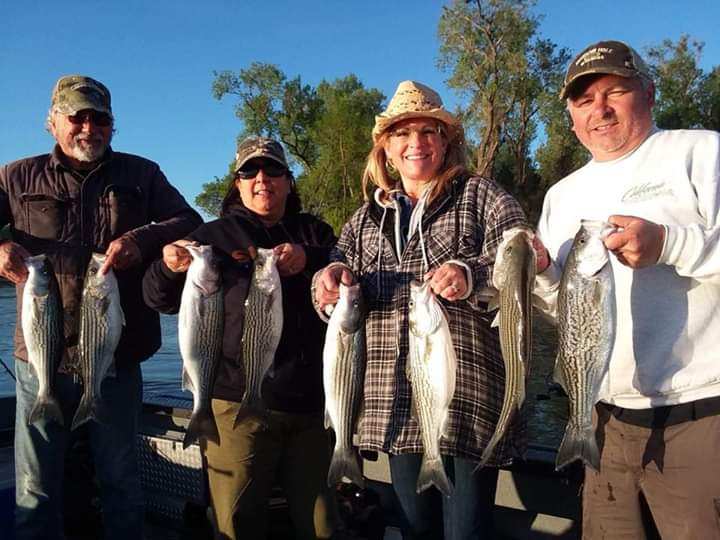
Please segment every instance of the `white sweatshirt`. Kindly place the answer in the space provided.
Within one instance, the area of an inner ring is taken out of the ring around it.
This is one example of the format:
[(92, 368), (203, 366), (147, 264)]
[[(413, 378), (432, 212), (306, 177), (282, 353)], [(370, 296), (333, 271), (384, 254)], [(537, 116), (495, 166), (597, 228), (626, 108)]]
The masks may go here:
[(560, 274), (581, 219), (606, 220), (613, 214), (637, 216), (666, 226), (666, 240), (657, 265), (637, 270), (626, 267), (611, 256), (616, 285), (617, 327), (615, 344), (601, 400), (626, 408), (647, 408), (688, 402), (720, 394), (720, 133), (697, 130), (656, 130), (633, 152), (611, 162), (592, 161), (553, 186), (546, 195), (538, 231), (554, 262), (549, 269), (537, 278), (536, 293), (554, 305)]

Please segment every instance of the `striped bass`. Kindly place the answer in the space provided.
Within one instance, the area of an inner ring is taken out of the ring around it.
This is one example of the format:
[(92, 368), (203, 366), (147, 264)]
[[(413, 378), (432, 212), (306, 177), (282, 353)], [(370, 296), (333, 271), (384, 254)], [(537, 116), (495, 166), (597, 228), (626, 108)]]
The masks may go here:
[(72, 430), (90, 420), (102, 421), (104, 415), (101, 408), (101, 384), (107, 375), (114, 375), (114, 354), (120, 339), (125, 320), (121, 305), (117, 279), (112, 269), (101, 275), (99, 271), (105, 262), (106, 254), (93, 253), (86, 272), (80, 306), (80, 323), (78, 353), (84, 389), (83, 394), (72, 422)]
[(275, 353), (281, 337), (283, 325), (282, 290), (280, 279), (276, 264), (277, 256), (272, 249), (258, 248), (254, 264), (254, 270), (245, 304), (244, 325), (242, 339), (243, 358), (245, 367), (246, 387), (236, 422), (242, 417), (242, 409), (252, 409), (257, 413), (265, 410), (261, 395), (261, 389), (264, 378), (273, 363)]
[(579, 458), (597, 471), (600, 465), (600, 455), (592, 422), (592, 410), (600, 398), (601, 385), (607, 373), (614, 340), (616, 323), (613, 272), (603, 240), (615, 227), (604, 222), (583, 220), (575, 237), (564, 267), (558, 294), (558, 355), (555, 368), (555, 377), (568, 394), (570, 411), (565, 433), (557, 454), (556, 469), (559, 469)]
[(432, 292), (428, 281), (422, 284), (412, 280), (410, 284), (409, 324), (409, 349), (406, 372), (412, 391), (412, 414), (419, 425), (424, 451), (421, 467), (418, 477), (416, 489), (418, 494), (434, 484), (446, 497), (451, 495), (453, 487), (445, 472), (439, 449), (440, 438), (445, 431), (449, 408), (455, 389), (457, 361), (448, 324), (441, 305)]
[(503, 437), (515, 414), (519, 413), (524, 402), (526, 379), (531, 359), (532, 310), (531, 295), (535, 277), (536, 258), (532, 243), (532, 232), (524, 228), (514, 228), (504, 232), (502, 242), (498, 249), (493, 274), (493, 283), (498, 292), (499, 312), (492, 326), (499, 326), (500, 343), (505, 369), (505, 386), (502, 406), (494, 432), (480, 459), (479, 467), (485, 465), (490, 458), (497, 444)]
[(28, 418), (28, 424), (33, 424), (37, 422), (54, 420), (63, 426), (64, 420), (60, 406), (53, 394), (53, 384), (55, 373), (62, 357), (64, 344), (63, 313), (58, 287), (51, 264), (44, 254), (25, 259), (28, 275), (23, 291), (22, 300), (21, 324), (28, 356), (28, 361), (35, 373), (38, 383), (38, 391), (37, 398)]
[(193, 393), (193, 409), (183, 442), (184, 449), (200, 438), (220, 444), (217, 425), (212, 412), (211, 401), (215, 370), (221, 354), (223, 336), (224, 314), (224, 305), (221, 274), (214, 256), (212, 246), (185, 245), (192, 257), (192, 261), (188, 269), (182, 293), (178, 319), (178, 341), (183, 363), (182, 388)]
[(328, 474), (328, 486), (333, 487), (345, 477), (358, 486), (364, 487), (364, 480), (352, 444), (353, 431), (356, 423), (363, 392), (365, 353), (365, 335), (364, 326), (366, 314), (360, 284), (349, 286), (340, 283), (339, 299), (329, 319), (323, 354), (323, 379), (325, 398), (326, 428), (332, 427), (335, 433), (335, 446)]

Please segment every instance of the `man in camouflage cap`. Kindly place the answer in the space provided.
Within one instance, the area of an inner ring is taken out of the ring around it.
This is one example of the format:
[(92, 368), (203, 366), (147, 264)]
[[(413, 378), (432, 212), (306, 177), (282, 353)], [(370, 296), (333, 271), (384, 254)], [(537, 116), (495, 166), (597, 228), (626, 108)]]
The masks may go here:
[(78, 75), (72, 75), (60, 78), (54, 87), (51, 100), (51, 108), (61, 113), (70, 115), (86, 109), (90, 109), (112, 115), (110, 92), (103, 84), (89, 77)]
[[(15, 346), (17, 384), (15, 445), (16, 485), (16, 539), (63, 538), (62, 505), (63, 462), (71, 439), (70, 427), (83, 390), (78, 348), (81, 298), (85, 273), (92, 251), (107, 255), (101, 272), (114, 271), (118, 280), (125, 325), (114, 355), (116, 375), (102, 381), (102, 424), (94, 416), (85, 424), (100, 488), (106, 539), (142, 539), (144, 506), (135, 453), (135, 444), (142, 392), (140, 364), (160, 347), (159, 316), (142, 303), (141, 280), (146, 266), (159, 255), (163, 245), (190, 233), (202, 220), (164, 176), (157, 164), (138, 156), (113, 151), (110, 146), (114, 121), (109, 90), (101, 83), (87, 76), (72, 75), (60, 78), (53, 89), (46, 126), (57, 142), (52, 152), (0, 166), (0, 227), (9, 224), (13, 239), (0, 241), (0, 276), (15, 283), (19, 301)], [(63, 309), (64, 348), (50, 379), (51, 391), (59, 404), (29, 424), (30, 411), (38, 394), (38, 375), (29, 367), (29, 353), (20, 323), (22, 294), (28, 274), (25, 257), (45, 253), (54, 270)]]
[(637, 52), (625, 43), (609, 40), (589, 45), (569, 65), (560, 97), (566, 101), (576, 137), (592, 156), (590, 163), (553, 185), (546, 195), (538, 231), (547, 250), (539, 249), (546, 270), (538, 274), (536, 291), (553, 304), (562, 268), (581, 219), (604, 220), (618, 227), (603, 241), (610, 252), (615, 284), (616, 329), (609, 368), (597, 403), (597, 433), (582, 436), (570, 430), (557, 452), (560, 465), (581, 458), (586, 462), (583, 495), (583, 535), (587, 538), (647, 538), (642, 516), (641, 494), (647, 502), (662, 538), (720, 538), (720, 364), (717, 358), (717, 337), (720, 332), (720, 250), (720, 133), (701, 130), (659, 130), (653, 123), (654, 87), (649, 70)]

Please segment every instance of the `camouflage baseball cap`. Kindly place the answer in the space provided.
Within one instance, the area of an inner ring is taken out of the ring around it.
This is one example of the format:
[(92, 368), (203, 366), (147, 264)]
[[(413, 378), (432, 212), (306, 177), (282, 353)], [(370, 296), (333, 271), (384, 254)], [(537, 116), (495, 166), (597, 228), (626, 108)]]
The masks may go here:
[(650, 81), (652, 80), (649, 69), (638, 53), (625, 43), (618, 41), (602, 41), (589, 46), (578, 55), (568, 67), (560, 95), (561, 99), (566, 99), (574, 83), (582, 77), (592, 74), (611, 74), (629, 78), (640, 77)]
[(54, 110), (67, 115), (73, 115), (82, 110), (91, 109), (112, 115), (110, 91), (102, 83), (89, 77), (80, 75), (62, 76), (55, 85), (52, 93), (51, 106)]
[(235, 173), (239, 170), (250, 160), (254, 158), (268, 158), (276, 162), (289, 169), (282, 146), (276, 141), (272, 139), (263, 137), (248, 137), (239, 143), (236, 154)]

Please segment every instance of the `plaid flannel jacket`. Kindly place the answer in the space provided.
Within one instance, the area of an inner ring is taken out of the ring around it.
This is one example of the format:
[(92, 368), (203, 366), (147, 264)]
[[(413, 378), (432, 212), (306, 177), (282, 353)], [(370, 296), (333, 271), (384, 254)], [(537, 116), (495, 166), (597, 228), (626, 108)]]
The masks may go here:
[[(445, 308), (458, 360), (456, 388), (440, 449), (442, 454), (478, 460), (493, 433), (502, 403), (504, 387), (504, 370), (497, 329), (489, 327), (494, 315), (485, 312), (483, 289), (490, 286), (495, 253), (504, 230), (526, 223), (525, 215), (517, 201), (491, 180), (479, 177), (454, 179), (449, 189), (426, 207), (422, 220), (422, 235), (431, 270), (450, 260), (458, 260), (467, 264), (472, 271), (473, 291), (465, 300), (450, 302), (440, 299)], [(424, 272), (420, 236), (417, 232), (411, 235), (399, 261), (394, 246), (394, 211), (371, 201), (361, 207), (344, 227), (337, 245), (330, 257), (332, 261), (345, 263), (353, 271), (361, 283), (369, 308), (366, 325), (367, 353), (363, 411), (358, 429), (361, 449), (395, 454), (424, 452), (418, 424), (411, 414), (411, 388), (405, 372), (408, 349), (408, 305), (410, 280), (421, 280)], [(524, 448), (524, 433), (504, 437), (496, 449), (491, 464), (504, 464), (510, 462), (509, 445), (522, 452)]]

